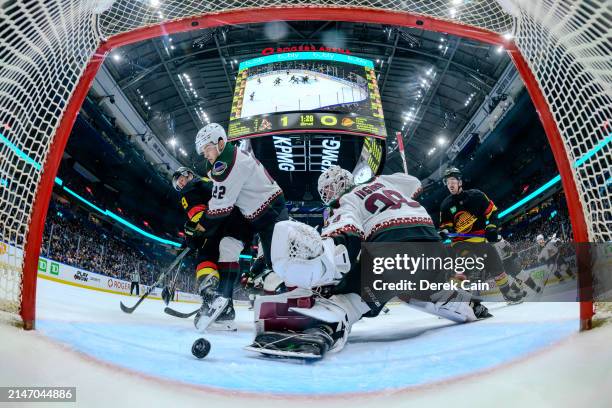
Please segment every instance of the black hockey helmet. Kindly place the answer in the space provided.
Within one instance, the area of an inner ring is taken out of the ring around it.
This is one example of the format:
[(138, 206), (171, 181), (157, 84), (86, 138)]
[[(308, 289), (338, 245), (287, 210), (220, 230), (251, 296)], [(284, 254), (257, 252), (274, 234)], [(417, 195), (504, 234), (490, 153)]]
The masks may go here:
[(457, 179), (458, 180), (462, 180), (462, 174), (460, 170), (458, 168), (454, 167), (448, 167), (444, 172), (444, 174), (442, 178), (444, 184), (446, 185), (446, 182), (448, 178), (452, 177)]
[(174, 188), (176, 191), (180, 191), (180, 189), (177, 183), (179, 177), (181, 176), (188, 177), (190, 173), (191, 175), (195, 176), (195, 172), (189, 168), (184, 166), (180, 167), (174, 171), (172, 178), (172, 184)]

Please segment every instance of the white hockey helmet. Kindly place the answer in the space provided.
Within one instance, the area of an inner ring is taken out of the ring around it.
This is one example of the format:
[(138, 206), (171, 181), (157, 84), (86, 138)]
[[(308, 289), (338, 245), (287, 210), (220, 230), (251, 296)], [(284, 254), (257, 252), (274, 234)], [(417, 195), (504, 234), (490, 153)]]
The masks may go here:
[(353, 186), (354, 182), (353, 175), (348, 171), (336, 165), (334, 165), (325, 170), (318, 178), (318, 191), (324, 204), (328, 204), (340, 197), (340, 195)]
[(217, 144), (221, 140), (227, 143), (227, 136), (225, 131), (223, 127), (216, 123), (210, 123), (204, 127), (199, 130), (196, 136), (195, 143), (196, 151), (199, 155), (203, 155), (203, 149), (206, 145), (211, 144)]
[(538, 236), (537, 234), (536, 241), (538, 243), (540, 243), (545, 241), (545, 237), (541, 234), (539, 234)]

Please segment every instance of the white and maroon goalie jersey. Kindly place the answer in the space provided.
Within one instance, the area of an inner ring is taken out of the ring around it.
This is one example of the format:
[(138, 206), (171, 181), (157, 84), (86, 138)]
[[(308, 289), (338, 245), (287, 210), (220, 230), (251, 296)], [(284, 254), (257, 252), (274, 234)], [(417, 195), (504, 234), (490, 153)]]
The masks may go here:
[(416, 241), (421, 240), (430, 241), (439, 239), (432, 220), (425, 208), (412, 198), (420, 191), (421, 185), (420, 181), (415, 177), (401, 173), (379, 176), (366, 183), (355, 186), (331, 204), (332, 211), (326, 222), (322, 232), (323, 236), (333, 237), (342, 234), (357, 235), (364, 241), (375, 241), (379, 234), (397, 229), (410, 228), (410, 240)]

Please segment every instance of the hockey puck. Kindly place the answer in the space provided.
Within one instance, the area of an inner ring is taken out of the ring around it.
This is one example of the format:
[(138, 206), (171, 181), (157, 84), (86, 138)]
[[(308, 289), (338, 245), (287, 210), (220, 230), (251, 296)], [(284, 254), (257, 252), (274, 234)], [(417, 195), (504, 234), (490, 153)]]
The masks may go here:
[(210, 342), (204, 338), (199, 338), (193, 343), (192, 348), (192, 354), (199, 359), (205, 358), (208, 354), (210, 352), (211, 346)]

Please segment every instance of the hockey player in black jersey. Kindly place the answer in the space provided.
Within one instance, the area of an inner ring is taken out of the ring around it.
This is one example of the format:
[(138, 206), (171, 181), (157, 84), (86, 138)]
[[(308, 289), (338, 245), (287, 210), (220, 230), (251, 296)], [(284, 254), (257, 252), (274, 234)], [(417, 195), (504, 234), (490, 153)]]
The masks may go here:
[(196, 327), (201, 315), (207, 312), (213, 300), (218, 296), (228, 296), (230, 301), (223, 312), (216, 319), (214, 328), (230, 330), (235, 328), (233, 322), (235, 314), (231, 297), (235, 281), (239, 274), (239, 256), (245, 244), (249, 245), (252, 239), (252, 234), (244, 217), (237, 211), (233, 211), (222, 224), (215, 235), (205, 238), (198, 234), (198, 221), (202, 218), (212, 196), (213, 184), (210, 179), (198, 177), (190, 168), (182, 167), (173, 172), (173, 186), (180, 194), (181, 205), (188, 219), (185, 225), (185, 233), (188, 245), (197, 250), (196, 280), (199, 292), (203, 300), (202, 306), (194, 321)]
[(440, 224), (441, 234), (444, 238), (450, 233), (456, 233), (452, 238), (452, 246), (456, 251), (474, 254), (482, 252), (485, 259), (485, 271), (488, 276), (493, 276), (498, 287), (505, 300), (511, 304), (520, 303), (526, 294), (515, 282), (510, 282), (499, 255), (492, 245), (475, 245), (479, 243), (494, 243), (498, 241), (497, 222), (497, 208), (493, 202), (485, 193), (476, 189), (464, 190), (462, 184), (462, 176), (459, 169), (450, 166), (445, 172), (443, 180), (451, 195), (445, 198), (440, 207)]

